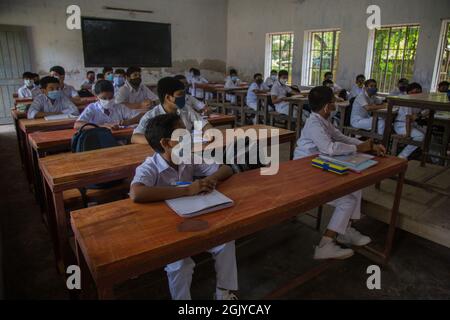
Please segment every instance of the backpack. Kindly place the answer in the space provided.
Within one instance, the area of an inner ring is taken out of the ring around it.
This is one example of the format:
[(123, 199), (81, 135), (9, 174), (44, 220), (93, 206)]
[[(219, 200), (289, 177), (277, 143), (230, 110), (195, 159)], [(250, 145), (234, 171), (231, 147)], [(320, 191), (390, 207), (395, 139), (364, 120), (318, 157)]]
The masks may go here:
[[(101, 127), (95, 124), (87, 123), (82, 126), (74, 135), (71, 142), (71, 151), (74, 153), (89, 151), (99, 149), (120, 146), (116, 140), (109, 129)], [(90, 185), (79, 189), (83, 199), (85, 206), (87, 206), (87, 197), (86, 195), (87, 189), (105, 189), (113, 187), (122, 183), (123, 179), (114, 181)], [(94, 128), (87, 130), (82, 130), (88, 125)]]

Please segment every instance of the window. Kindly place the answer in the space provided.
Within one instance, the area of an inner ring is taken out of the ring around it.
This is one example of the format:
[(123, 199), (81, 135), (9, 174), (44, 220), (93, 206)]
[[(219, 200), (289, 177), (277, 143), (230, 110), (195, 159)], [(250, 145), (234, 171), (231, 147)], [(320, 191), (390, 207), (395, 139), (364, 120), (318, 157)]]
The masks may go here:
[(288, 83), (291, 84), (292, 74), (292, 65), (294, 33), (290, 32), (288, 33), (273, 33), (267, 35), (266, 60), (265, 75), (269, 76), (271, 70), (286, 70), (289, 72), (289, 76)]
[(444, 20), (441, 33), (441, 38), (439, 48), (433, 80), (432, 89), (434, 92), (438, 84), (442, 81), (448, 81), (450, 78), (450, 20)]
[(332, 72), (335, 77), (338, 68), (339, 54), (339, 48), (340, 30), (325, 30), (323, 31), (313, 31), (307, 32), (305, 39), (304, 63), (303, 65), (305, 66), (302, 81), (303, 84), (307, 86), (315, 86), (322, 85), (325, 72)]
[(373, 46), (370, 67), (370, 78), (377, 80), (379, 91), (385, 93), (391, 92), (396, 86), (399, 79), (402, 78), (412, 79), (413, 75), (415, 59), (420, 27), (417, 25), (410, 25), (406, 26), (399, 26), (383, 27), (378, 30), (375, 30), (371, 45)]

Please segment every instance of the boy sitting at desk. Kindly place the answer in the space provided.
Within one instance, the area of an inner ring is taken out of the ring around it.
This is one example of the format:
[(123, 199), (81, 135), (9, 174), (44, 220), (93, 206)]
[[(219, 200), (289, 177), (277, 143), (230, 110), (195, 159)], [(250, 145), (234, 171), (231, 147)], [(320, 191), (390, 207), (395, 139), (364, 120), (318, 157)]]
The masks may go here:
[(157, 87), (159, 99), (162, 103), (157, 106), (145, 114), (141, 119), (137, 128), (134, 130), (131, 142), (138, 144), (147, 144), (147, 141), (145, 137), (145, 131), (149, 120), (159, 115), (164, 114), (171, 113), (179, 115), (188, 131), (193, 131), (195, 122), (200, 123), (204, 131), (212, 127), (206, 120), (202, 119), (201, 115), (186, 104), (186, 96), (184, 84), (172, 77), (166, 77), (159, 80)]
[(20, 88), (18, 90), (18, 97), (21, 99), (27, 99), (27, 98), (31, 99), (35, 97), (41, 93), (39, 85), (35, 85), (34, 80), (34, 74), (30, 72), (24, 72), (22, 78), (23, 76), (24, 85)]
[(51, 76), (58, 79), (60, 84), (60, 89), (62, 93), (63, 94), (67, 96), (74, 104), (80, 104), (84, 101), (83, 100), (75, 89), (74, 87), (65, 83), (65, 70), (63, 67), (59, 66), (53, 66), (50, 70), (50, 76)]
[[(238, 76), (238, 72), (234, 69), (230, 69), (229, 74), (230, 75), (225, 78), (225, 83), (224, 88), (227, 89), (236, 89), (240, 87), (241, 81)], [(236, 104), (237, 99), (235, 95), (233, 94), (226, 94), (226, 100), (231, 102), (232, 104)]]
[(278, 79), (278, 71), (276, 70), (272, 70), (269, 77), (265, 80), (264, 84), (269, 88), (271, 89), (273, 85)]
[[(218, 182), (225, 180), (234, 173), (228, 165), (186, 164), (175, 165), (172, 160), (172, 150), (179, 142), (171, 139), (172, 133), (177, 129), (186, 128), (181, 119), (175, 112), (157, 116), (148, 121), (145, 136), (149, 144), (155, 153), (152, 157), (148, 157), (143, 164), (138, 167), (131, 185), (130, 196), (133, 201), (139, 203), (162, 201), (180, 197), (196, 195), (213, 191)], [(235, 300), (238, 298), (230, 290), (236, 291), (238, 287), (237, 278), (237, 271), (234, 240), (208, 250), (213, 255), (217, 277), (216, 290), (214, 297), (218, 300)], [(191, 300), (190, 289), (195, 262), (189, 257), (169, 264), (165, 267), (168, 278), (171, 295), (174, 300)], [(190, 182), (188, 187), (176, 187), (177, 182)], [(194, 177), (206, 177), (194, 181)]]
[(183, 75), (180, 74), (173, 77), (181, 82), (182, 82), (185, 87), (186, 101), (186, 105), (197, 111), (202, 114), (207, 114), (211, 111), (207, 104), (199, 100), (195, 97), (190, 94), (189, 89), (189, 84), (187, 78)]
[(211, 93), (204, 93), (204, 90), (201, 88), (196, 88), (196, 84), (205, 84), (209, 83), (207, 79), (202, 76), (200, 70), (196, 68), (191, 68), (189, 71), (189, 76), (187, 80), (190, 85), (189, 89), (190, 93), (193, 97), (201, 99), (210, 100), (212, 97)]
[(35, 97), (29, 108), (27, 115), (27, 119), (43, 118), (50, 115), (64, 114), (79, 115), (79, 112), (77, 108), (67, 96), (63, 94), (60, 88), (60, 81), (56, 78), (48, 76), (40, 80), (42, 94)]
[[(280, 70), (278, 74), (278, 79), (273, 85), (270, 92), (271, 96), (272, 102), (275, 106), (276, 111), (288, 115), (289, 113), (289, 103), (287, 100), (288, 97), (292, 96), (294, 91), (297, 95), (301, 92), (288, 86), (287, 83), (289, 75), (288, 71), (284, 70)], [(294, 109), (293, 117), (296, 118), (296, 112)]]
[[(384, 155), (386, 151), (382, 145), (373, 145), (371, 139), (364, 142), (357, 139), (345, 136), (329, 121), (331, 113), (336, 110), (335, 101), (335, 97), (332, 89), (325, 86), (313, 88), (309, 94), (309, 102), (312, 112), (306, 122), (294, 153), (294, 159), (298, 159), (310, 156), (316, 154), (325, 154), (331, 156), (345, 155), (357, 152), (364, 152), (375, 151), (380, 155)], [(357, 191), (328, 203), (335, 207), (332, 217), (326, 230), (319, 244), (315, 249), (314, 259), (344, 259), (353, 255), (353, 250), (348, 248), (343, 248), (338, 245), (335, 240), (336, 236), (339, 243), (360, 246), (366, 245), (372, 240), (367, 236), (363, 235), (351, 226), (351, 221), (359, 219), (361, 214), (360, 211), (362, 192)]]
[[(416, 120), (421, 114), (421, 110), (417, 108), (405, 107), (399, 107), (398, 113), (394, 123), (394, 129), (396, 133), (400, 135), (404, 135), (410, 137), (415, 141), (423, 141), (425, 134), (425, 129), (417, 124)], [(422, 93), (422, 88), (420, 84), (414, 82), (408, 85), (406, 89), (406, 94), (410, 95)], [(400, 153), (398, 157), (406, 159), (419, 147), (412, 145), (407, 145)]]
[(114, 84), (107, 80), (100, 80), (95, 85), (94, 90), (95, 94), (98, 98), (98, 101), (90, 104), (85, 109), (74, 124), (74, 128), (77, 129), (81, 128), (85, 123), (91, 123), (114, 130), (119, 128), (119, 126), (127, 126), (137, 124), (143, 115), (136, 110), (132, 110), (121, 104), (116, 104), (114, 100)]

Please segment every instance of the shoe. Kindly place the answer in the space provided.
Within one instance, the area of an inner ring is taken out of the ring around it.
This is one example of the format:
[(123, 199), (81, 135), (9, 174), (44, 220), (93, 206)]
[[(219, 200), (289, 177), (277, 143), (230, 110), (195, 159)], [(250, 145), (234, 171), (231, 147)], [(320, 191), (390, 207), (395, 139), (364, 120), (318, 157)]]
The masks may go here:
[(320, 246), (320, 245), (315, 247), (314, 259), (318, 260), (327, 259), (345, 259), (351, 257), (354, 253), (352, 249), (346, 248), (342, 248), (333, 241), (329, 241), (324, 244)]
[(213, 299), (216, 300), (238, 300), (238, 297), (233, 293), (228, 290), (222, 290), (218, 289), (215, 294), (214, 292)]
[(371, 238), (362, 234), (358, 231), (355, 229), (351, 227), (349, 227), (344, 235), (338, 235), (337, 240), (338, 243), (346, 245), (360, 246), (364, 246), (371, 242)]

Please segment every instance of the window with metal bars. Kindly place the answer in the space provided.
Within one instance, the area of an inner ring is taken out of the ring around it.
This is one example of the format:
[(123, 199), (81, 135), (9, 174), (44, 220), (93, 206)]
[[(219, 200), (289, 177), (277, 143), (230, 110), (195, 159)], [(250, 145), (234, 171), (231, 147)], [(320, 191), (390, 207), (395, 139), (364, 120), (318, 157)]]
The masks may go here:
[(438, 68), (436, 86), (442, 81), (450, 81), (450, 19), (443, 22), (444, 24), (441, 42), (441, 44), (438, 61)]
[(379, 92), (387, 93), (394, 90), (400, 78), (412, 79), (414, 70), (414, 65), (420, 29), (419, 25), (408, 25), (404, 26), (400, 26), (382, 27), (375, 31), (371, 65), (370, 77), (377, 80)]
[(286, 70), (289, 72), (289, 76), (288, 83), (291, 84), (292, 74), (292, 66), (294, 33), (274, 33), (269, 35), (270, 53), (270, 65), (269, 69), (278, 71), (282, 70)]

